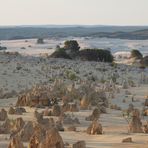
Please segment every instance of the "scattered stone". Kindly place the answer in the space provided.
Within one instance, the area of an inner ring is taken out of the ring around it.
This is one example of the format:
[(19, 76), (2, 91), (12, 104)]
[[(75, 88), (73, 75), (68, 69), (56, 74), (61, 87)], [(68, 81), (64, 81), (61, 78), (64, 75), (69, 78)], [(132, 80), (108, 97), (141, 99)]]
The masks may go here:
[(87, 121), (92, 121), (96, 120), (97, 121), (99, 119), (100, 115), (100, 110), (97, 108), (95, 108), (92, 113), (93, 114), (87, 117), (86, 118)]
[(145, 132), (143, 133), (148, 133), (148, 121), (144, 126), (143, 131)]
[(86, 144), (85, 141), (79, 141), (75, 143), (72, 145), (72, 148), (86, 148)]
[(112, 104), (110, 107), (111, 109), (120, 110), (121, 110), (121, 107), (117, 106), (116, 104)]
[(52, 115), (55, 116), (60, 116), (61, 112), (61, 109), (59, 105), (54, 105), (52, 109)]
[(12, 115), (15, 114), (15, 109), (12, 107), (10, 107), (8, 111), (8, 114)]
[(76, 127), (74, 126), (70, 126), (66, 129), (69, 131), (76, 131)]
[(132, 138), (130, 137), (124, 139), (123, 138), (122, 143), (131, 143), (132, 142)]
[(63, 119), (63, 124), (71, 124), (69, 125), (74, 124), (80, 124), (79, 119), (77, 118), (72, 118), (72, 117), (68, 115), (64, 117), (63, 117), (62, 121)]
[(131, 95), (132, 94), (129, 90), (125, 90), (125, 95)]

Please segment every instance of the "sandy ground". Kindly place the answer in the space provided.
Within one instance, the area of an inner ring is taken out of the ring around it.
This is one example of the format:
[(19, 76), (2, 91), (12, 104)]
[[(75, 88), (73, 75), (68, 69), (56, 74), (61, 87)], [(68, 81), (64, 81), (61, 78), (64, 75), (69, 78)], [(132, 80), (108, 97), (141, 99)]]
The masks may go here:
[[(133, 148), (146, 148), (148, 144), (147, 134), (143, 134), (139, 133), (137, 134), (129, 133), (128, 130), (128, 125), (122, 115), (122, 111), (113, 110), (111, 109), (107, 109), (107, 114), (102, 114), (99, 120), (103, 127), (103, 135), (89, 135), (85, 132), (90, 123), (89, 121), (85, 121), (85, 117), (87, 117), (92, 112), (91, 110), (76, 112), (78, 113), (74, 113), (75, 116), (79, 118), (81, 124), (76, 126), (77, 128), (77, 132), (70, 132), (66, 131), (64, 132), (60, 132), (61, 135), (65, 143), (66, 142), (67, 142), (71, 144), (79, 140), (85, 140), (86, 142), (87, 148), (119, 148), (117, 147), (126, 148), (124, 147)], [(142, 104), (144, 101), (144, 96), (148, 93), (148, 89), (147, 85), (142, 85), (141, 87), (131, 88), (130, 91), (136, 95), (135, 100), (137, 100), (133, 103), (136, 108), (142, 109)], [(110, 100), (111, 103), (116, 104), (124, 109), (127, 109), (129, 103), (131, 103), (131, 97), (125, 97), (125, 94), (123, 89), (120, 94), (116, 95), (116, 97), (115, 98)], [(14, 119), (18, 117), (22, 117), (26, 121), (32, 121), (34, 120), (33, 116), (34, 108), (26, 108), (27, 111), (28, 112), (22, 115), (9, 115), (9, 119)], [(0, 147), (2, 148), (6, 148), (8, 143), (9, 143), (9, 135), (0, 135)], [(3, 104), (4, 102), (8, 102), (6, 104), (14, 103), (16, 100), (16, 98), (12, 98), (8, 100), (10, 101), (3, 99), (5, 100), (0, 100), (0, 104)], [(121, 142), (123, 138), (127, 138), (125, 137), (132, 137), (133, 141), (133, 143), (123, 143)], [(148, 118), (144, 116), (143, 123), (148, 119)], [(123, 98), (126, 98), (126, 103), (122, 102)], [(9, 107), (5, 107), (6, 110)]]
[(118, 56), (119, 54), (123, 56), (123, 52), (125, 52), (124, 56), (133, 49), (138, 49), (144, 56), (148, 55), (148, 49), (147, 51), (148, 45), (148, 40), (131, 40), (117, 39), (99, 38), (94, 38), (86, 37), (88, 38), (82, 37), (70, 37), (66, 38), (53, 38), (45, 39), (44, 42), (46, 43), (42, 44), (37, 44), (37, 39), (32, 39), (14, 40), (8, 40), (0, 41), (1, 44), (0, 45), (3, 46), (7, 47), (7, 51), (15, 51), (25, 55), (30, 55), (39, 56), (40, 54), (44, 54), (46, 53), (51, 54), (55, 49), (57, 45), (60, 45), (62, 47), (64, 43), (64, 41), (69, 40), (77, 40), (82, 50), (83, 49), (90, 48), (109, 49), (113, 54), (116, 53), (117, 53)]
[[(46, 82), (50, 83), (49, 78), (52, 78), (53, 74), (59, 78), (61, 69), (56, 68), (61, 64), (66, 63), (67, 67), (71, 67), (74, 69), (79, 70), (79, 77), (84, 78), (84, 74), (92, 72), (97, 77), (98, 81), (98, 85), (102, 85), (99, 81), (102, 76), (106, 79), (110, 76), (114, 69), (107, 64), (91, 62), (80, 62), (78, 63), (74, 61), (58, 60), (50, 59), (46, 61), (40, 58), (24, 57), (19, 56), (17, 57), (2, 55), (0, 55), (0, 88), (3, 88), (4, 92), (9, 92), (13, 90), (18, 92), (22, 90), (32, 86), (38, 83), (42, 83)], [(103, 135), (89, 135), (85, 132), (88, 126), (92, 122), (85, 121), (85, 117), (91, 114), (92, 110), (83, 111), (72, 113), (79, 118), (81, 125), (76, 125), (77, 129), (77, 132), (71, 132), (65, 131), (60, 133), (64, 141), (71, 144), (79, 140), (85, 140), (86, 142), (87, 148), (133, 148), (144, 148), (148, 147), (148, 134), (132, 134), (128, 132), (128, 125), (126, 121), (122, 115), (122, 111), (107, 108), (107, 114), (102, 114), (99, 120), (103, 127)], [(148, 84), (139, 84), (140, 79), (141, 75), (140, 70), (134, 67), (123, 65), (119, 65), (118, 70), (120, 77), (118, 80), (118, 86), (121, 87), (121, 83), (124, 78), (132, 78), (136, 85), (136, 87), (129, 87), (128, 91), (129, 90), (133, 96), (134, 95), (135, 102), (132, 102), (135, 107), (142, 110), (142, 104), (145, 100), (145, 96), (148, 95)], [(128, 108), (128, 106), (131, 102), (131, 95), (125, 95), (125, 90), (121, 88), (121, 92), (119, 94), (115, 94), (115, 98), (109, 100), (110, 104), (116, 104), (124, 110)], [(14, 119), (18, 117), (23, 117), (24, 121), (34, 120), (33, 115), (35, 108), (26, 108), (27, 113), (20, 115), (9, 115), (9, 119)], [(15, 105), (17, 97), (13, 98), (5, 99), (6, 98), (0, 99), (0, 108), (4, 108), (8, 110), (9, 107)], [(9, 142), (9, 135), (0, 135), (0, 148), (6, 148)], [(128, 137), (132, 137), (134, 143), (121, 143), (122, 139)], [(104, 74), (99, 68), (104, 67), (108, 70)], [(16, 71), (17, 63), (21, 64), (21, 69)], [(143, 124), (148, 119), (147, 117), (142, 118)], [(143, 72), (148, 77), (147, 69)], [(127, 100), (123, 103), (123, 99)], [(126, 72), (122, 69), (127, 69)], [(48, 73), (44, 73), (48, 70)]]

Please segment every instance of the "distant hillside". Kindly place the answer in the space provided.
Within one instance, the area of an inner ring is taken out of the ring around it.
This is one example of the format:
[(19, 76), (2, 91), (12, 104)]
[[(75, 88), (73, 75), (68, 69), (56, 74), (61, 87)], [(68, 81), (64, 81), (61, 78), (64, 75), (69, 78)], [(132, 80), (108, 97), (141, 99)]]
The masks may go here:
[(148, 39), (148, 29), (144, 29), (146, 30), (142, 30), (130, 32), (116, 32), (112, 33), (100, 32), (93, 34), (89, 35), (95, 37), (100, 37), (115, 38), (125, 39), (136, 40), (144, 40)]
[(7, 27), (9, 26), (1, 27), (0, 28), (0, 40), (7, 40), (18, 39), (37, 38), (60, 37), (66, 37), (70, 36), (81, 37), (88, 37), (86, 36), (93, 37), (105, 37), (112, 38), (131, 39), (138, 39), (142, 40), (144, 39), (148, 39), (148, 26), (73, 26), (68, 26), (48, 25), (43, 25), (38, 26), (15, 26)]

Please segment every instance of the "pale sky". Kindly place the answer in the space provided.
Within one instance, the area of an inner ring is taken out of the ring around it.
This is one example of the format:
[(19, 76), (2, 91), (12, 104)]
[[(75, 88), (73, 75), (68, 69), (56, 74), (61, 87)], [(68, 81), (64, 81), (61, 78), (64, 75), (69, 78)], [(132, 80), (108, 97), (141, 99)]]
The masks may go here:
[(53, 24), (59, 24), (57, 25), (64, 24), (71, 25), (75, 24), (94, 25), (148, 25), (148, 0), (0, 0), (0, 25), (20, 25)]

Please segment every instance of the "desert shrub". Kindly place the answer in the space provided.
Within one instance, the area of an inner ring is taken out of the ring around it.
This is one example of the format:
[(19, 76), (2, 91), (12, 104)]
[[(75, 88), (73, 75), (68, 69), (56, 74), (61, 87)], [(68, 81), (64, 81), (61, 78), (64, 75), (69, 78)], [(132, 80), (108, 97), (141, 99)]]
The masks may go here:
[(0, 46), (0, 50), (6, 50), (7, 48), (8, 47), (4, 47)]
[(142, 59), (143, 56), (139, 50), (135, 50), (135, 49), (131, 51), (131, 58)]
[(67, 40), (69, 41), (65, 41), (64, 45), (64, 49), (67, 50), (69, 50), (71, 52), (78, 52), (80, 48), (78, 42), (75, 40)]
[(77, 73), (72, 72), (74, 71), (67, 70), (66, 73), (66, 77), (70, 80), (76, 80), (78, 78), (76, 74)]
[(42, 38), (38, 38), (37, 40), (37, 44), (44, 44), (44, 39)]
[(58, 58), (71, 59), (71, 58), (65, 51), (61, 49), (62, 50), (57, 50), (50, 55), (49, 57), (54, 58)]
[(108, 62), (113, 62), (113, 57), (110, 51), (101, 49), (87, 49), (79, 51), (79, 55), (78, 55), (81, 60), (93, 61)]

